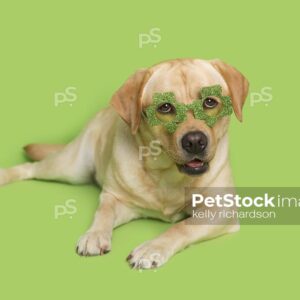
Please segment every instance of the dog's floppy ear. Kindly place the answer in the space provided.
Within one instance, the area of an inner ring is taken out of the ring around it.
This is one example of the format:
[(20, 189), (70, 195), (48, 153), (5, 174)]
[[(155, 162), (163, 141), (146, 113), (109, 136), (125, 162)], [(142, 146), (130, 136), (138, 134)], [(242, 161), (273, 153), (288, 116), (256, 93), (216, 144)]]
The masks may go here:
[(225, 63), (220, 60), (216, 59), (217, 60), (211, 60), (210, 62), (215, 69), (220, 73), (226, 82), (228, 86), (230, 95), (232, 99), (232, 103), (235, 114), (239, 121), (242, 121), (242, 109), (248, 93), (249, 83), (247, 79), (237, 70), (233, 67)]
[(145, 84), (148, 77), (147, 74), (147, 69), (141, 69), (128, 78), (126, 82), (122, 85), (112, 97), (111, 104), (124, 121), (129, 125), (133, 134), (137, 132), (141, 120), (142, 106), (142, 99), (141, 99), (143, 88)]

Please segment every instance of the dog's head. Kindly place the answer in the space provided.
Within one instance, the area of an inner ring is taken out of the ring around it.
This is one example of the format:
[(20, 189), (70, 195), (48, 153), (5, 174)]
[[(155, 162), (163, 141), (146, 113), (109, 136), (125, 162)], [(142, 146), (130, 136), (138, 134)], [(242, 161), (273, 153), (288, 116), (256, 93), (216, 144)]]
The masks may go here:
[[(180, 171), (190, 175), (200, 175), (208, 169), (209, 163), (214, 156), (219, 141), (226, 132), (229, 124), (229, 117), (225, 116), (219, 119), (214, 126), (210, 126), (203, 120), (195, 118), (193, 111), (187, 110), (184, 122), (176, 123), (176, 129), (171, 134), (163, 125), (152, 126), (148, 125), (146, 110), (153, 102), (153, 94), (172, 92), (179, 103), (190, 104), (199, 98), (199, 92), (202, 88), (215, 85), (222, 86), (222, 95), (230, 96), (233, 109), (237, 118), (242, 122), (242, 110), (248, 91), (248, 81), (239, 71), (219, 60), (206, 61), (195, 59), (183, 59), (165, 62), (137, 72), (129, 78), (121, 88), (112, 96), (112, 104), (124, 121), (130, 126), (132, 133), (136, 134), (139, 128), (149, 131), (153, 139), (159, 140), (164, 150), (177, 165)], [(222, 108), (223, 102), (217, 97), (209, 97), (202, 100), (203, 111), (208, 115), (217, 113)], [(175, 112), (174, 106), (170, 103), (165, 103), (155, 111), (158, 118), (168, 120)]]

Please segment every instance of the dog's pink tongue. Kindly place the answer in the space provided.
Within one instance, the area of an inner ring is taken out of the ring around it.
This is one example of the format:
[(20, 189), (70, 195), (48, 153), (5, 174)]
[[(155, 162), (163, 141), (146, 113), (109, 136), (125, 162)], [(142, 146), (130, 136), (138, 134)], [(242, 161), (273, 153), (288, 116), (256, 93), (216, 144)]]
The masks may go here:
[(186, 166), (193, 168), (198, 168), (202, 166), (203, 166), (203, 161), (196, 159), (195, 159), (189, 162), (185, 164), (188, 165)]

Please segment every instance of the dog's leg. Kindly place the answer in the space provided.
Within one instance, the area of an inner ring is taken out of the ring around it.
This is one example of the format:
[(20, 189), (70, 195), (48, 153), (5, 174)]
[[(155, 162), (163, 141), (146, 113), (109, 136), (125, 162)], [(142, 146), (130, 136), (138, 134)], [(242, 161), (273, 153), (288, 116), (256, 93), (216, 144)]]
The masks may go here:
[(139, 214), (128, 207), (124, 205), (112, 195), (104, 191), (100, 194), (100, 203), (99, 207), (96, 212), (92, 226), (90, 228), (85, 235), (81, 237), (77, 245), (76, 251), (80, 255), (84, 256), (88, 256), (103, 255), (107, 253), (111, 250), (111, 240), (113, 228), (137, 218), (141, 216)]
[(7, 169), (0, 169), (0, 186), (13, 182), (22, 180), (31, 179), (53, 180), (77, 184), (87, 183), (91, 181), (94, 168), (94, 147), (92, 144), (93, 141), (87, 137), (84, 136), (77, 139), (58, 152), (46, 157), (45, 159), (38, 162), (31, 163), (27, 163)]
[(66, 145), (50, 144), (30, 144), (26, 146), (25, 145), (24, 150), (26, 154), (31, 160), (35, 161), (39, 161), (44, 159), (48, 156), (54, 153), (56, 153), (62, 150), (65, 146)]
[(171, 227), (171, 228), (157, 238), (147, 242), (136, 248), (127, 258), (127, 260), (131, 266), (131, 267), (139, 269), (149, 269), (158, 267), (165, 263), (173, 255), (177, 252), (194, 243), (205, 240), (208, 240), (227, 233), (231, 233), (239, 230), (239, 224), (227, 225), (189, 225), (188, 220), (184, 220)]

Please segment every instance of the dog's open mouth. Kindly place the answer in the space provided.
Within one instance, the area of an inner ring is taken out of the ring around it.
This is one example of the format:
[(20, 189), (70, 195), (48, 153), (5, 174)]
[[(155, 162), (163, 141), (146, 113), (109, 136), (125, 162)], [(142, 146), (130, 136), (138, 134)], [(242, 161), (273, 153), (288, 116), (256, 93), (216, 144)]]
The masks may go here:
[(205, 162), (199, 159), (194, 159), (182, 165), (177, 165), (180, 172), (187, 173), (185, 174), (192, 175), (198, 175), (202, 174), (207, 171), (207, 170), (209, 166), (208, 162)]

